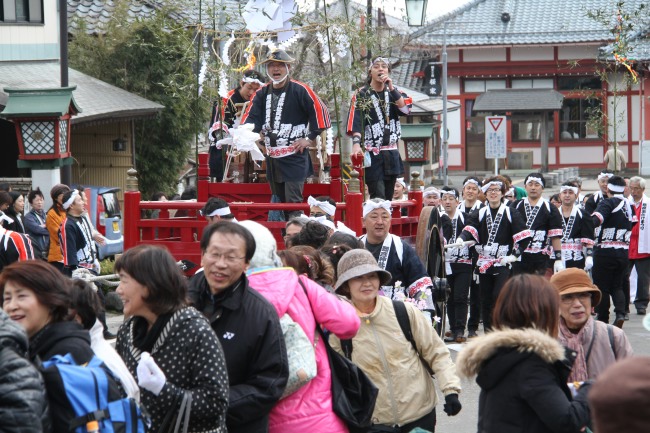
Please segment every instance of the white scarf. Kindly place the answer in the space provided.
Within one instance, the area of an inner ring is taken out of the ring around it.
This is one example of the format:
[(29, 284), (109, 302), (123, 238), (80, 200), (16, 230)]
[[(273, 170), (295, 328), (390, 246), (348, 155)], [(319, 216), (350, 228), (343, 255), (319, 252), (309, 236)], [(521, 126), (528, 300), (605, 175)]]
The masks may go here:
[(307, 202), (309, 206), (313, 206), (318, 207), (324, 211), (326, 213), (331, 216), (334, 216), (336, 212), (336, 207), (330, 203), (326, 201), (320, 201), (316, 200), (313, 196), (310, 195)]
[(641, 210), (638, 223), (639, 225), (638, 253), (646, 254), (650, 253), (650, 198), (644, 194), (641, 201)]

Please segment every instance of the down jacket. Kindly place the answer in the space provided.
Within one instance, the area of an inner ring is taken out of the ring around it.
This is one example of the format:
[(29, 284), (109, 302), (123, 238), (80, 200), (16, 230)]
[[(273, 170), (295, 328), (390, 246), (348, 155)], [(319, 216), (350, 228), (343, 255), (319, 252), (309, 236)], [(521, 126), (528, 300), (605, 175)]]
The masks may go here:
[[(375, 308), (371, 314), (361, 316), (361, 325), (358, 333), (352, 340), (353, 347), (352, 361), (359, 366), (378, 388), (379, 392), (373, 415), (373, 424), (394, 425), (402, 426), (417, 420), (430, 413), (437, 404), (438, 399), (434, 383), (411, 344), (404, 335), (399, 325), (391, 299), (378, 295)], [(460, 393), (461, 385), (448, 349), (435, 332), (429, 319), (411, 303), (405, 303), (413, 337), (422, 356), (429, 364), (436, 376), (437, 382), (443, 394)], [(342, 354), (340, 340), (334, 336), (330, 336), (330, 343), (335, 350)]]
[(47, 399), (44, 382), (40, 374), (26, 357), (28, 346), (28, 341), (23, 329), (0, 310), (0, 431), (4, 433), (39, 433), (43, 431), (48, 432), (50, 428), (49, 424), (47, 406)]
[(503, 329), (478, 338), (467, 345), (459, 354), (457, 360), (458, 370), (462, 376), (470, 377), (478, 374), (476, 381), (480, 387), (478, 433), (577, 433), (589, 423), (590, 413), (587, 398), (589, 382), (582, 386), (573, 401), (567, 383), (568, 376), (576, 354), (567, 350), (557, 341), (543, 332), (533, 329)]
[[(306, 277), (297, 275), (293, 268), (273, 268), (254, 273), (248, 276), (250, 282), (275, 308), (279, 317), (288, 314), (305, 332), (312, 342), (317, 334), (316, 328), (319, 324), (340, 338), (352, 338), (358, 330), (360, 321), (352, 305), (339, 299)], [(330, 433), (347, 432), (347, 426), (332, 412), (331, 375), (326, 349), (322, 340), (318, 338), (316, 348), (317, 376), (299, 390), (278, 402), (270, 413), (269, 433), (320, 433)], [(298, 278), (303, 282), (307, 295), (300, 284)]]

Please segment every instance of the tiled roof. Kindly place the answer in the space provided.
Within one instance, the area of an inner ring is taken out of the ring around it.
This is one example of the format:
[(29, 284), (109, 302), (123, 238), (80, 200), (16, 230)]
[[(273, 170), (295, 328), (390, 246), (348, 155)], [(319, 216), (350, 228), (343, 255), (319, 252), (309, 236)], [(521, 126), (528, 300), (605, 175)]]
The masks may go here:
[[(648, 30), (645, 32), (638, 32), (636, 36), (630, 39), (629, 50), (624, 56), (633, 61), (646, 62), (650, 61), (650, 26), (648, 26)], [(609, 60), (613, 60), (613, 55), (614, 45), (611, 44), (600, 49), (600, 57)]]
[[(521, 45), (587, 43), (596, 43), (611, 40), (611, 34), (602, 24), (587, 16), (587, 11), (605, 10), (614, 12), (614, 4), (613, 0), (473, 0), (465, 5), (447, 14), (437, 18), (410, 35), (411, 45), (443, 45), (444, 23), (447, 23), (447, 46)], [(647, 3), (647, 0), (625, 0), (625, 10), (634, 10), (637, 6)]]
[(478, 96), (474, 105), (474, 111), (480, 112), (527, 111), (535, 111), (558, 110), (562, 107), (564, 96), (560, 93), (554, 90), (546, 89), (501, 89), (497, 90), (490, 90)]
[[(120, 6), (118, 0), (68, 0), (68, 33), (75, 33), (79, 27), (79, 20), (85, 21), (88, 34), (103, 33), (103, 27), (110, 21), (116, 8)], [(191, 23), (198, 23), (200, 11), (202, 20), (207, 25), (212, 26), (213, 18), (209, 13), (212, 9), (213, 1), (197, 1), (187, 2), (194, 5), (194, 9), (186, 9), (171, 17)], [(224, 11), (229, 15), (229, 19), (223, 27), (227, 30), (242, 28), (244, 24), (238, 10), (246, 3), (238, 0), (214, 0), (216, 14)], [(167, 0), (122, 0), (128, 2), (128, 13), (130, 21), (151, 17)], [(203, 7), (199, 12), (199, 5)]]
[[(71, 119), (73, 124), (105, 120), (131, 119), (151, 116), (165, 108), (161, 105), (72, 69), (69, 69), (69, 83), (78, 87), (73, 93), (76, 101), (83, 111)], [(22, 62), (18, 63), (0, 62), (0, 106), (6, 106), (7, 95), (2, 91), (5, 87), (16, 88), (51, 88), (60, 86), (60, 67), (58, 62)]]

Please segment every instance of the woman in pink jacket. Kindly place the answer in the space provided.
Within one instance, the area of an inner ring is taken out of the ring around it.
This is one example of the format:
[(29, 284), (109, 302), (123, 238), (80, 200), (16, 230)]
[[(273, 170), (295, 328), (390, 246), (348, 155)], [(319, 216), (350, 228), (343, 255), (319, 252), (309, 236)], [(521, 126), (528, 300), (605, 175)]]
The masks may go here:
[[(311, 341), (317, 336), (316, 326), (320, 325), (341, 339), (350, 339), (356, 334), (360, 325), (360, 321), (352, 305), (327, 292), (323, 287), (303, 276), (298, 276), (292, 268), (281, 267), (282, 263), (276, 253), (277, 247), (275, 239), (269, 230), (261, 225), (252, 221), (244, 221), (239, 223), (246, 227), (254, 236), (256, 243), (255, 253), (250, 263), (248, 276), (250, 285), (274, 305), (280, 318), (286, 313), (300, 326)], [(301, 388), (278, 402), (270, 414), (269, 433), (321, 433), (346, 433), (348, 429), (332, 410), (331, 375), (326, 349), (319, 336), (315, 347), (317, 370), (317, 376)]]

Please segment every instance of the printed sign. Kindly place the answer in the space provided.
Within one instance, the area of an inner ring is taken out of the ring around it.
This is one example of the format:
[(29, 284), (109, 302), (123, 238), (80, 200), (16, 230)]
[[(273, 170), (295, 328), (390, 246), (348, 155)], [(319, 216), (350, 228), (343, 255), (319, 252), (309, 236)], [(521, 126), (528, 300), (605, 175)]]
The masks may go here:
[(506, 158), (507, 154), (506, 137), (506, 116), (489, 116), (485, 118), (485, 158), (487, 159)]

